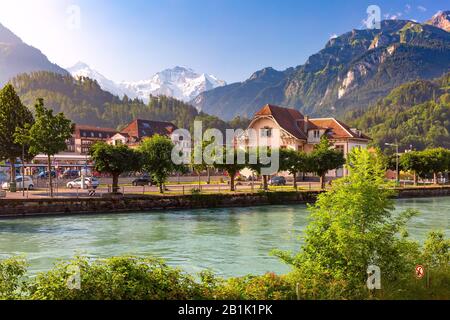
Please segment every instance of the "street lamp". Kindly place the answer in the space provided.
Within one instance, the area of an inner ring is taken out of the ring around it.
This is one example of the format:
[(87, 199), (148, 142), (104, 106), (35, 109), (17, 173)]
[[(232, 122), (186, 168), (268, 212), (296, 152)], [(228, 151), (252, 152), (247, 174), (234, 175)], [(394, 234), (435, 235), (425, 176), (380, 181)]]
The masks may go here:
[(386, 146), (392, 146), (396, 147), (396, 180), (398, 186), (399, 180), (399, 145), (396, 143), (385, 143)]

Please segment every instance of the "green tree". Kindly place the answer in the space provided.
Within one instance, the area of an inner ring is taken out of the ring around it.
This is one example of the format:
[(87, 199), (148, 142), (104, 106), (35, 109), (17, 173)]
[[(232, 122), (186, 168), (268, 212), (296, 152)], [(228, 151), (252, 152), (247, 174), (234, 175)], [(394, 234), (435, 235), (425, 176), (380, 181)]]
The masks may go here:
[(169, 138), (157, 134), (149, 138), (145, 139), (141, 144), (139, 148), (143, 156), (143, 169), (148, 172), (159, 186), (160, 193), (164, 193), (163, 185), (171, 174), (178, 171), (182, 172), (185, 168), (185, 166), (175, 164), (172, 160), (172, 152), (174, 145)]
[(450, 162), (450, 151), (446, 149), (442, 148), (435, 148), (431, 149), (428, 149), (421, 152), (424, 161), (429, 172), (433, 174), (433, 179), (434, 185), (438, 183), (437, 179), (438, 173), (443, 173), (448, 171)]
[(316, 173), (320, 177), (320, 181), (321, 189), (325, 189), (325, 176), (327, 172), (331, 170), (336, 169), (344, 165), (346, 161), (343, 154), (339, 150), (332, 149), (332, 145), (326, 136), (324, 134), (321, 139), (319, 144), (315, 146), (313, 151), (310, 156), (311, 158), (311, 171)]
[(311, 171), (311, 164), (310, 157), (306, 153), (302, 151), (298, 151), (290, 149), (280, 149), (280, 171), (287, 171), (293, 176), (294, 180), (294, 188), (297, 189), (297, 177), (299, 173), (305, 173)]
[(142, 158), (140, 153), (122, 144), (116, 146), (107, 144), (103, 142), (100, 142), (95, 144), (91, 147), (89, 152), (91, 157), (94, 162), (94, 168), (99, 172), (103, 172), (111, 174), (113, 179), (112, 188), (112, 193), (117, 193), (119, 189), (118, 183), (119, 175), (125, 172), (137, 171), (141, 169)]
[(430, 166), (431, 162), (427, 161), (427, 157), (425, 153), (421, 151), (411, 151), (406, 153), (402, 154), (399, 160), (400, 167), (404, 170), (411, 171), (414, 176), (414, 184), (417, 185), (419, 177), (422, 177), (430, 172), (431, 168)]
[(394, 215), (393, 189), (387, 188), (384, 180), (385, 168), (380, 156), (365, 149), (355, 148), (349, 156), (349, 176), (336, 180), (331, 189), (319, 195), (316, 203), (308, 209), (311, 211), (311, 221), (306, 230), (302, 249), (298, 254), (292, 255), (288, 252), (278, 251), (274, 253), (287, 263), (293, 266), (294, 270), (291, 276), (299, 283), (301, 294), (308, 298), (324, 299), (335, 298), (343, 299), (351, 297), (355, 299), (366, 297), (367, 293), (366, 281), (368, 265), (375, 265), (381, 267), (384, 282), (395, 281), (399, 275), (409, 274), (414, 267), (408, 259), (409, 240), (397, 236), (415, 212), (409, 211)]
[(66, 150), (67, 146), (66, 141), (71, 138), (74, 128), (74, 124), (61, 113), (54, 115), (52, 109), (45, 109), (43, 99), (38, 99), (35, 105), (35, 121), (29, 129), (21, 132), (19, 130), (15, 135), (15, 139), (25, 141), (29, 144), (29, 148), (30, 152), (36, 154), (41, 153), (47, 155), (49, 179), (50, 191), (50, 196), (53, 197), (53, 190), (51, 170), (51, 157), (60, 152)]
[[(207, 184), (210, 184), (210, 171), (209, 171), (211, 166), (205, 161), (204, 156), (203, 158), (205, 148), (213, 142), (211, 141), (202, 141), (202, 142), (201, 146), (200, 144), (194, 146), (193, 151), (191, 155), (191, 165), (193, 170), (197, 173), (198, 177), (198, 185), (199, 191), (201, 188), (201, 173), (207, 170), (208, 176)], [(196, 159), (199, 160), (201, 159), (201, 161), (196, 161)]]
[[(216, 155), (215, 161), (213, 165), (217, 169), (226, 171), (230, 178), (230, 191), (235, 191), (235, 179), (237, 174), (246, 167), (245, 160), (244, 163), (239, 163), (238, 150), (228, 147), (223, 147), (220, 155)], [(245, 153), (244, 155), (245, 159), (247, 156)], [(232, 159), (232, 161), (226, 161), (228, 160)]]
[[(7, 84), (0, 92), (0, 159), (5, 159), (9, 160), (11, 173), (10, 176), (11, 182), (15, 182), (15, 163), (17, 158), (22, 157), (23, 149), (23, 144), (16, 142), (15, 136), (16, 130), (24, 128), (33, 124), (33, 116), (29, 109), (23, 105), (19, 97), (16, 93), (14, 88), (11, 84)], [(27, 147), (25, 151), (29, 152)]]

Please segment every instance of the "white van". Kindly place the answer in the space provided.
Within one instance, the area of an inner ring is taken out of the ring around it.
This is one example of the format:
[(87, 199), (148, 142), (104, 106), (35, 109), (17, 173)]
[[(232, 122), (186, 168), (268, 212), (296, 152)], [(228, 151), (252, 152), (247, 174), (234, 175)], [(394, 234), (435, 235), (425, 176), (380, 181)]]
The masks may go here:
[[(29, 190), (33, 190), (34, 188), (34, 184), (32, 178), (28, 176), (25, 176), (23, 179), (22, 176), (17, 176), (16, 179), (16, 189), (19, 190), (25, 189)], [(4, 182), (2, 185), (2, 189), (5, 190), (9, 190), (10, 188), (10, 182)]]

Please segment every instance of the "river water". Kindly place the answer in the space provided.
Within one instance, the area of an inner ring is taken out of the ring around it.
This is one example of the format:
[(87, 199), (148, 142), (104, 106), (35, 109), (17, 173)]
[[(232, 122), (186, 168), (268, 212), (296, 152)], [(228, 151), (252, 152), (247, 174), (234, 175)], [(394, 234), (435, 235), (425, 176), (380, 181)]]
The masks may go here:
[[(305, 205), (284, 205), (246, 208), (216, 209), (143, 213), (108, 214), (41, 217), (7, 220), (0, 220), (0, 257), (19, 256), (26, 257), (30, 265), (29, 269), (32, 274), (49, 268), (59, 259), (67, 259), (79, 254), (94, 257), (105, 257), (128, 254), (132, 255), (163, 257), (170, 265), (177, 266), (190, 273), (195, 273), (207, 268), (222, 276), (239, 276), (249, 274), (262, 274), (269, 271), (280, 273), (287, 272), (289, 268), (268, 253), (273, 249), (280, 249), (297, 251), (301, 245), (299, 238), (308, 221), (308, 212)], [(422, 242), (429, 230), (443, 230), (449, 237), (450, 197), (441, 198), (411, 199), (396, 200), (396, 211), (411, 208), (419, 210), (421, 214), (410, 221), (408, 229), (412, 238)]]

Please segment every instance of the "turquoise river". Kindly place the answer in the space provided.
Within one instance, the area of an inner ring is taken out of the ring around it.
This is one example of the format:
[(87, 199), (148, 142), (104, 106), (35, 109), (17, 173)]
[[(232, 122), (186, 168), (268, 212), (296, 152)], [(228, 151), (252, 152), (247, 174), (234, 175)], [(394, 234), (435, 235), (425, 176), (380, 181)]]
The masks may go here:
[[(0, 258), (15, 256), (25, 256), (30, 264), (29, 271), (33, 273), (48, 269), (59, 259), (68, 259), (79, 253), (90, 257), (106, 257), (118, 255), (129, 255), (152, 256), (164, 258), (170, 265), (180, 267), (187, 272), (194, 273), (205, 269), (209, 269), (223, 276), (239, 276), (251, 273), (260, 274), (270, 271), (281, 273), (288, 271), (288, 267), (269, 254), (272, 249), (281, 249), (297, 251), (301, 245), (299, 238), (308, 221), (308, 212), (305, 205), (286, 205), (244, 208), (156, 212), (144, 213), (108, 214), (41, 217), (0, 220)], [(429, 230), (442, 230), (449, 236), (450, 197), (443, 198), (413, 199), (396, 200), (396, 211), (411, 208), (419, 210), (421, 214), (410, 221), (408, 228), (411, 237), (422, 243)]]

